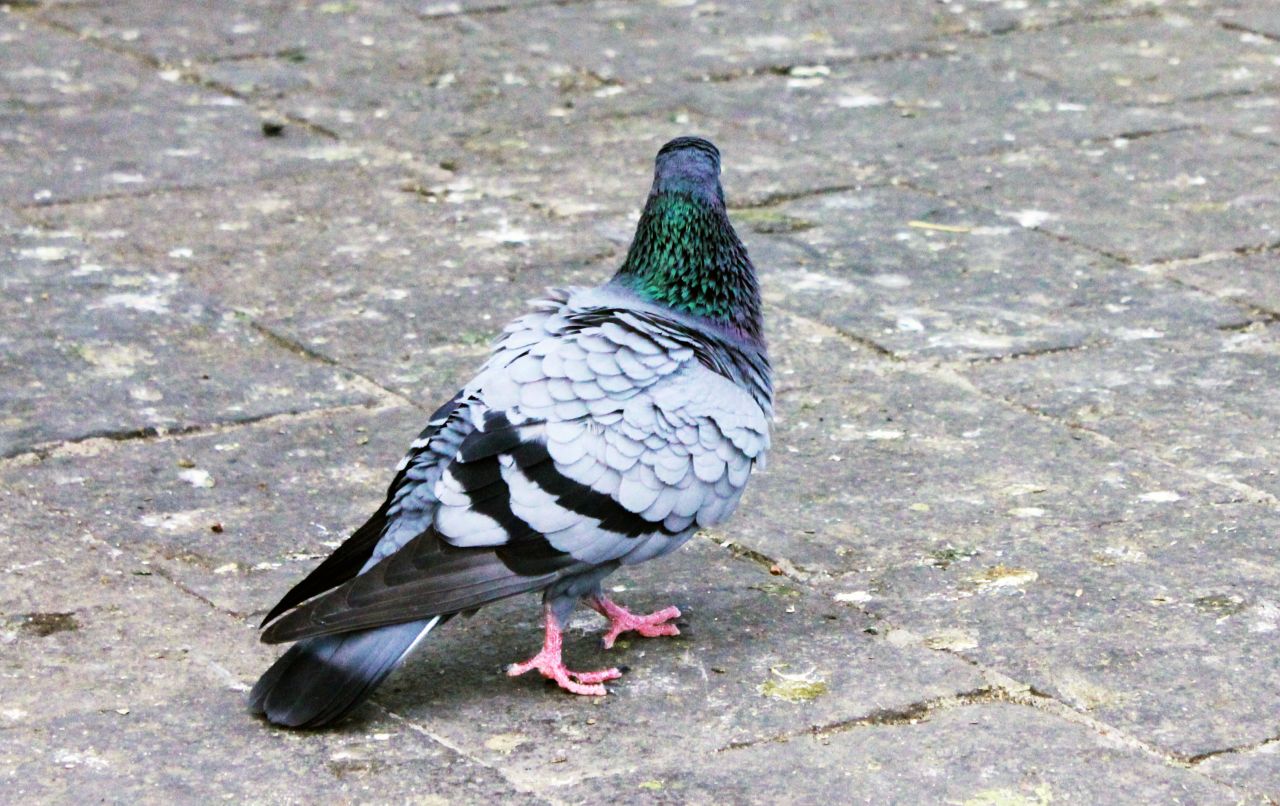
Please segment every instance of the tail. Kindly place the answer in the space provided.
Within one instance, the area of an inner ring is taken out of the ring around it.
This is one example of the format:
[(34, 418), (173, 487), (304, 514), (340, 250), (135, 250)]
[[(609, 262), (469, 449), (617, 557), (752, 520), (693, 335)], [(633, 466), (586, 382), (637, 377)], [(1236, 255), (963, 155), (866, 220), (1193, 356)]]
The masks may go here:
[(263, 674), (249, 695), (250, 709), (275, 724), (293, 728), (318, 728), (338, 720), (364, 701), (396, 666), (403, 660), (430, 631), (450, 616), (436, 616), (429, 619), (390, 625), (371, 629), (309, 638), (296, 643)]

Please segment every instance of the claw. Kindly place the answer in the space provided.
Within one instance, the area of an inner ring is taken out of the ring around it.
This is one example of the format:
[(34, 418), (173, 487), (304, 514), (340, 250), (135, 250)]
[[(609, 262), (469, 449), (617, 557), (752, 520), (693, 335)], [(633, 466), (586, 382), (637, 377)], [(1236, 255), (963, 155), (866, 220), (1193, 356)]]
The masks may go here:
[(546, 611), (546, 621), (544, 645), (540, 651), (528, 661), (510, 665), (507, 669), (508, 676), (515, 677), (535, 669), (548, 679), (556, 682), (559, 687), (575, 694), (590, 696), (605, 696), (607, 692), (602, 682), (621, 678), (622, 672), (615, 668), (586, 672), (576, 672), (566, 668), (562, 659), (562, 630), (548, 607)]
[(587, 604), (610, 621), (610, 628), (601, 639), (602, 646), (606, 649), (612, 648), (618, 636), (625, 632), (636, 632), (645, 637), (675, 636), (680, 634), (678, 627), (668, 622), (681, 616), (681, 611), (673, 606), (648, 615), (636, 615), (602, 595), (587, 597)]

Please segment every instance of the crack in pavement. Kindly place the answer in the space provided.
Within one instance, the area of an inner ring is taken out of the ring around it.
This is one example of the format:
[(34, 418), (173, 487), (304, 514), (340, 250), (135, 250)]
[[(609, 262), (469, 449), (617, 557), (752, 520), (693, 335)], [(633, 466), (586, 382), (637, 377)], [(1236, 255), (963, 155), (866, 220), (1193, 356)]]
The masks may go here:
[(443, 6), (442, 10), (437, 13), (431, 13), (425, 10), (420, 10), (414, 14), (419, 19), (425, 21), (463, 17), (478, 16), (487, 16), (531, 9), (555, 7), (569, 7), (577, 5), (589, 5), (595, 0), (544, 0), (540, 2), (535, 2), (515, 4), (496, 3), (489, 6), (481, 6), (469, 8), (462, 8), (456, 3), (437, 4)]
[(1258, 29), (1252, 28), (1247, 25), (1228, 20), (1217, 20), (1217, 23), (1223, 28), (1230, 31), (1245, 33), (1255, 35), (1273, 42), (1280, 42), (1280, 36), (1275, 35)]
[(1252, 752), (1274, 744), (1280, 743), (1280, 734), (1254, 742), (1180, 757), (1189, 765), (1197, 765), (1209, 759), (1221, 756)]
[(339, 360), (319, 351), (315, 350), (288, 336), (278, 332), (253, 318), (245, 312), (240, 312), (248, 326), (278, 346), (302, 357), (343, 371), (362, 381), (370, 387), (367, 391), (378, 396), (427, 412), (432, 411), (428, 407), (384, 385), (370, 376), (343, 363)]
[(361, 403), (345, 404), (284, 412), (275, 412), (236, 419), (188, 425), (171, 429), (153, 426), (109, 432), (102, 432), (42, 444), (0, 457), (0, 469), (27, 467), (33, 464), (55, 458), (92, 454), (103, 448), (109, 449), (121, 444), (140, 442), (144, 443), (174, 441), (182, 438), (234, 432), (251, 426), (278, 423), (289, 423), (329, 417), (336, 414), (360, 411), (376, 411), (398, 407), (402, 403), (389, 404), (384, 399)]
[(876, 709), (863, 716), (851, 718), (781, 733), (767, 737), (732, 742), (715, 750), (717, 754), (764, 745), (784, 742), (806, 735), (822, 737), (844, 732), (860, 727), (879, 726), (910, 725), (925, 721), (933, 714), (941, 711), (999, 701), (1011, 701), (999, 690), (988, 685), (973, 690), (929, 699), (897, 708), (886, 708)]
[(376, 694), (369, 702), (392, 719), (406, 726), (412, 731), (438, 745), (445, 748), (474, 763), (493, 772), (518, 792), (536, 796), (551, 804), (558, 804), (562, 801), (549, 798), (544, 792), (526, 785), (512, 777), (503, 769), (485, 760), (477, 754), (473, 753), (413, 720), (396, 713), (378, 702)]
[[(958, 651), (930, 645), (925, 638), (910, 631), (895, 627), (889, 622), (883, 622), (886, 634), (891, 631), (909, 640), (910, 644), (959, 659), (982, 674), (988, 685), (974, 691), (928, 700), (888, 712), (889, 724), (910, 724), (928, 718), (932, 713), (961, 707), (978, 706), (992, 702), (1004, 702), (1031, 708), (1085, 728), (1104, 741), (1138, 752), (1165, 765), (1187, 770), (1210, 781), (1236, 791), (1254, 793), (1249, 787), (1222, 780), (1202, 770), (1197, 770), (1188, 758), (1145, 741), (1110, 723), (1102, 721), (1046, 692), (978, 662)], [(850, 721), (850, 728), (874, 724), (869, 717)]]

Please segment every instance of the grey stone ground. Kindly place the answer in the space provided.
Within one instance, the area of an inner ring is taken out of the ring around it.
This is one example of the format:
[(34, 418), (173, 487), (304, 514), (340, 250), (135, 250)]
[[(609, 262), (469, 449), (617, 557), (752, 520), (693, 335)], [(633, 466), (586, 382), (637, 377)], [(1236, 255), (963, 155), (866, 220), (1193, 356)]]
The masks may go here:
[[(1280, 402), (1280, 5), (1273, 0), (975, 0), (971, 2), (553, 1), (26, 2), (0, 7), (0, 775), (7, 802), (110, 802), (947, 803), (1280, 803)], [(680, 638), (597, 649), (593, 615), (574, 618), (569, 653), (579, 666), (621, 661), (632, 668), (605, 701), (577, 699), (499, 670), (539, 643), (536, 600), (510, 600), (440, 634), (352, 720), (325, 734), (277, 732), (243, 713), (244, 691), (278, 651), (255, 643), (255, 620), (375, 504), (405, 443), (483, 355), (488, 338), (545, 285), (602, 280), (620, 261), (660, 142), (693, 131), (721, 144), (733, 214), (763, 273), (779, 379), (776, 451), (732, 523), (616, 581), (636, 607), (681, 603), (689, 626)]]

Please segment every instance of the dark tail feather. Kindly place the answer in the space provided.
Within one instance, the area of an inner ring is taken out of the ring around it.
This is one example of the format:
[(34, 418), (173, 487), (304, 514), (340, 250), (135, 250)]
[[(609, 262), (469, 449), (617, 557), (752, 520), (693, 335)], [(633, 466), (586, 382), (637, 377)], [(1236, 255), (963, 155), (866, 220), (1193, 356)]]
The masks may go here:
[(250, 693), (249, 706), (255, 714), (263, 715), (274, 724), (295, 728), (318, 728), (338, 720), (366, 699), (418, 642), (446, 616), (353, 632), (306, 639), (292, 646), (259, 680)]

